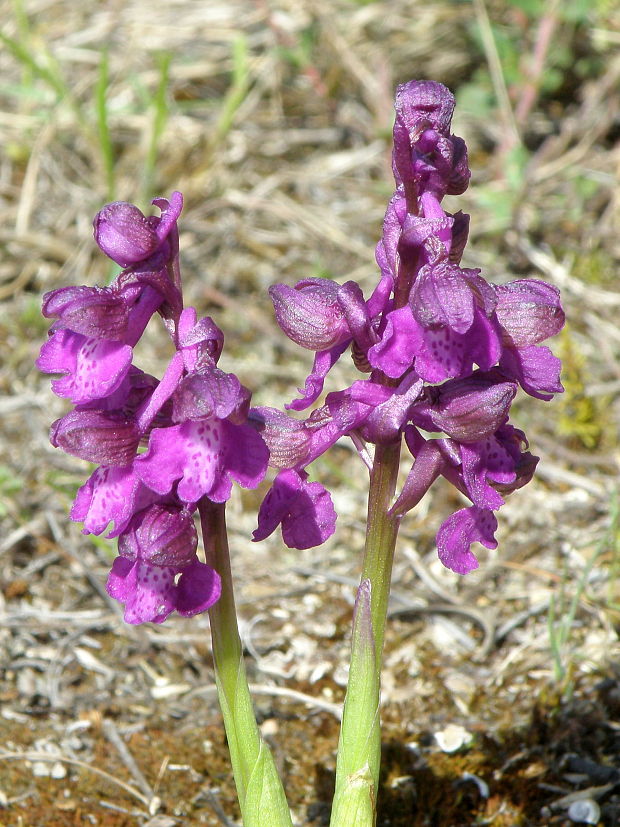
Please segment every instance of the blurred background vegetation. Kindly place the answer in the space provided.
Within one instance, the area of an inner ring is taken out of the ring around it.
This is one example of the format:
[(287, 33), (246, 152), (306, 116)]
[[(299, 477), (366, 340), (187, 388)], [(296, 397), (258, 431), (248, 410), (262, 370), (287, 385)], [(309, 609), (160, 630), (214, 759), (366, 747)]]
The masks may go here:
[[(367, 294), (377, 278), (373, 252), (392, 185), (390, 161), (394, 85), (412, 78), (438, 79), (452, 89), (458, 102), (452, 130), (468, 142), (472, 179), (468, 192), (447, 205), (472, 214), (466, 262), (496, 283), (522, 277), (543, 277), (562, 289), (568, 322), (552, 346), (564, 361), (565, 395), (549, 404), (518, 401), (515, 424), (529, 432), (533, 452), (542, 456), (539, 478), (505, 507), (498, 553), (483, 553), (481, 570), (464, 582), (436, 568), (433, 537), (454, 496), (441, 487), (405, 526), (403, 545), (462, 604), (493, 610), (497, 643), (479, 674), (446, 618), (417, 620), (419, 648), (444, 682), (447, 668), (488, 686), (494, 702), (480, 689), (443, 700), (450, 713), (495, 731), (506, 712), (499, 695), (527, 722), (538, 694), (557, 710), (601, 680), (615, 681), (620, 616), (619, 547), (616, 513), (620, 410), (620, 294), (616, 287), (620, 246), (620, 6), (616, 0), (229, 0), (149, 2), (142, 0), (0, 0), (0, 582), (0, 648), (4, 648), (3, 699), (29, 718), (22, 728), (9, 734), (16, 748), (26, 748), (92, 704), (92, 670), (69, 656), (51, 696), (49, 679), (82, 611), (97, 609), (97, 638), (113, 673), (95, 707), (125, 684), (152, 700), (152, 683), (116, 668), (130, 652), (157, 658), (164, 631), (151, 630), (141, 637), (124, 628), (101, 593), (112, 545), (67, 526), (67, 512), (86, 465), (58, 454), (47, 442), (48, 424), (66, 410), (32, 364), (48, 328), (39, 311), (42, 292), (67, 284), (105, 284), (114, 273), (92, 242), (91, 219), (104, 202), (122, 198), (147, 209), (151, 198), (180, 189), (187, 203), (180, 223), (186, 301), (214, 318), (228, 336), (223, 368), (237, 371), (260, 405), (288, 402), (308, 370), (309, 358), (277, 331), (266, 291), (271, 283), (318, 275), (359, 281)], [(335, 488), (342, 529), (325, 550), (292, 555), (276, 539), (248, 549), (256, 497), (245, 493), (232, 503), (241, 592), (250, 619), (266, 611), (282, 657), (304, 662), (304, 649), (292, 645), (266, 602), (253, 602), (254, 589), (277, 592), (265, 569), (291, 580), (296, 565), (356, 578), (366, 486), (349, 450), (316, 470)], [(414, 681), (429, 675), (391, 667), (386, 697), (394, 738), (414, 737), (402, 724), (442, 718)], [(311, 629), (330, 600), (345, 611), (347, 584), (326, 583), (317, 606), (289, 610)], [(395, 572), (395, 587), (431, 602), (408, 559), (401, 557)], [(152, 336), (140, 354), (141, 366), (158, 375), (167, 356), (165, 337)], [(502, 800), (510, 824), (537, 824), (526, 792), (519, 812), (507, 792)], [(395, 622), (387, 663), (396, 664), (413, 628)], [(286, 686), (338, 694), (341, 685), (314, 684), (292, 667)], [(301, 784), (294, 802), (301, 813), (320, 793)], [(210, 680), (201, 649), (190, 686)], [(8, 800), (26, 786), (23, 768), (12, 777)], [(258, 679), (276, 682), (284, 680), (259, 659)], [(344, 364), (333, 375), (338, 384), (354, 376)], [(53, 801), (54, 793), (38, 784), (37, 802)], [(443, 814), (436, 823), (445, 827), (465, 816)], [(324, 762), (329, 768), (336, 737), (326, 743)], [(194, 816), (195, 823), (220, 823), (214, 815)], [(66, 629), (52, 622), (58, 611), (68, 617)], [(411, 813), (391, 824), (417, 824)], [(334, 665), (347, 647), (334, 649)]]

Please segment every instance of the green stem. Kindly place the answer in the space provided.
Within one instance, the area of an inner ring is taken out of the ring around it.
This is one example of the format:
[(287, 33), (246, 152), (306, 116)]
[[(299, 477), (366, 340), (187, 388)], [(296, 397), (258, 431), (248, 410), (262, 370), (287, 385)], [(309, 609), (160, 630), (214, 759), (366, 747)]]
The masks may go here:
[(400, 442), (392, 444), (377, 446), (370, 481), (367, 532), (364, 559), (362, 571), (362, 579), (369, 579), (372, 585), (371, 604), (371, 614), (374, 630), (376, 651), (379, 661), (381, 657), (391, 582), (393, 560), (400, 519), (388, 515), (394, 496), (400, 460)]
[(219, 573), (222, 585), (221, 597), (209, 611), (216, 684), (231, 756), (231, 760), (244, 827), (292, 827), (291, 817), (282, 785), (277, 773), (271, 752), (261, 737), (255, 717), (248, 685), (236, 614), (225, 517), (225, 504), (216, 504), (203, 497), (198, 506), (203, 533), (206, 562)]
[(379, 715), (381, 661), (395, 547), (400, 518), (390, 516), (388, 512), (394, 496), (400, 456), (400, 442), (377, 446), (370, 481), (367, 530), (361, 584), (354, 614), (351, 663), (338, 749), (335, 792), (330, 827), (347, 827), (353, 823), (358, 827), (373, 827), (376, 822), (376, 804), (380, 769), (381, 739)]

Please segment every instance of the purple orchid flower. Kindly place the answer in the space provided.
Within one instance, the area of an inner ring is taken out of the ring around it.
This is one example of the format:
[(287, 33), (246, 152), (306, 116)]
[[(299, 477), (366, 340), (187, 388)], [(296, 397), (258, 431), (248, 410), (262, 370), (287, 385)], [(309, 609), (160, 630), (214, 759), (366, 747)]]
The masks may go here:
[(329, 279), (307, 279), (297, 283), (294, 289), (281, 285), (275, 285), (270, 290), (278, 324), (291, 339), (304, 348), (316, 351), (314, 364), (299, 398), (290, 403), (287, 408), (300, 411), (310, 406), (321, 394), (326, 376), (341, 355), (352, 344), (365, 354), (378, 339), (374, 321), (385, 307), (392, 285), (392, 278), (388, 275), (382, 278), (368, 301), (364, 300), (362, 292), (357, 283), (349, 282), (341, 286)]
[(270, 490), (262, 502), (258, 517), (258, 527), (253, 533), (253, 541), (263, 540), (281, 524), (283, 541), (289, 548), (306, 549), (320, 545), (333, 534), (335, 529), (336, 515), (330, 495), (319, 482), (309, 482), (307, 473), (302, 470), (288, 469), (279, 472)]
[[(338, 359), (350, 348), (354, 364), (369, 377), (328, 395), (323, 404), (302, 421), (271, 409), (257, 409), (250, 416), (261, 420), (262, 433), (279, 473), (260, 510), (255, 539), (263, 538), (281, 524), (285, 543), (304, 549), (314, 536), (317, 542), (334, 531), (330, 500), (329, 520), (308, 494), (303, 510), (298, 505), (307, 482), (306, 467), (340, 438), (351, 437), (366, 466), (373, 467), (365, 445), (397, 444), (404, 436), (415, 461), (390, 513), (400, 517), (415, 506), (440, 474), (473, 503), (445, 520), (436, 538), (441, 561), (462, 574), (478, 565), (470, 547), (474, 541), (495, 549), (496, 512), (504, 502), (503, 496), (530, 481), (538, 459), (528, 452), (524, 434), (508, 423), (510, 408), (519, 386), (532, 396), (547, 400), (560, 390), (559, 361), (542, 342), (559, 331), (565, 321), (556, 289), (538, 280), (521, 280), (502, 285), (489, 284), (479, 271), (460, 266), (469, 228), (469, 215), (446, 213), (441, 203), (444, 195), (464, 192), (470, 178), (465, 143), (450, 132), (455, 99), (443, 85), (429, 81), (413, 81), (397, 87), (393, 164), (396, 190), (387, 207), (376, 255), (381, 278), (367, 303), (353, 284), (314, 279), (302, 280), (293, 288), (278, 284), (270, 290), (279, 326), (294, 342), (317, 353), (301, 396), (285, 407), (300, 412), (319, 400), (327, 375)], [(423, 431), (443, 437), (424, 438)]]
[[(528, 444), (524, 433), (504, 422), (493, 432), (475, 442), (464, 442), (451, 439), (425, 439), (416, 427), (408, 426), (405, 431), (406, 442), (415, 460), (401, 493), (391, 510), (395, 514), (404, 514), (416, 505), (440, 474), (471, 500), (472, 506), (454, 513), (442, 525), (436, 537), (440, 559), (445, 565), (461, 575), (477, 567), (478, 563), (469, 547), (473, 541), (481, 542), (489, 549), (495, 548), (497, 544), (493, 536), (498, 524), (493, 512), (504, 504), (504, 496), (523, 486), (532, 478), (538, 459), (522, 448)], [(490, 427), (494, 416), (486, 420)]]
[(421, 192), (432, 192), (440, 197), (446, 194), (461, 194), (467, 187), (470, 175), (467, 160), (467, 151), (463, 139), (450, 135), (450, 127), (455, 104), (454, 98), (447, 88), (439, 83), (431, 81), (411, 81), (397, 86), (395, 102), (396, 116), (393, 134), (393, 171), (397, 185), (403, 183), (409, 201)]
[(96, 216), (93, 222), (95, 240), (102, 251), (110, 258), (124, 268), (146, 261), (154, 256), (158, 251), (175, 252), (165, 249), (170, 235), (174, 236), (176, 232), (176, 223), (183, 208), (183, 198), (179, 192), (174, 192), (169, 200), (161, 198), (156, 199), (152, 202), (161, 209), (161, 218), (151, 216), (147, 218), (136, 206), (125, 202), (115, 202), (107, 205)]
[[(107, 206), (94, 219), (95, 240), (108, 256), (125, 268), (109, 287), (70, 287), (53, 291), (44, 297), (43, 314), (56, 319), (37, 362), (40, 370), (61, 376), (51, 381), (53, 390), (77, 406), (52, 425), (50, 439), (56, 447), (99, 465), (77, 493), (70, 516), (83, 524), (85, 533), (101, 534), (111, 525), (107, 537), (119, 537), (119, 553), (108, 579), (108, 593), (125, 603), (126, 622), (161, 622), (174, 610), (186, 617), (207, 610), (219, 597), (219, 576), (196, 556), (197, 543), (192, 514), (204, 499), (219, 504), (229, 499), (233, 481), (251, 489), (264, 478), (269, 452), (259, 433), (247, 422), (251, 394), (233, 374), (226, 374), (216, 366), (223, 347), (223, 334), (210, 318), (198, 320), (194, 308), (183, 309), (178, 252), (177, 222), (182, 206), (182, 196), (175, 192), (170, 199), (154, 200), (162, 215), (145, 217), (137, 207), (120, 201)], [(160, 381), (146, 374), (132, 363), (134, 347), (156, 312), (163, 318), (175, 351)]]
[(504, 348), (498, 364), (508, 377), (513, 377), (529, 395), (545, 400), (551, 399), (554, 393), (562, 392), (563, 388), (560, 381), (561, 361), (552, 354), (548, 347), (539, 345), (540, 342), (558, 333), (564, 325), (565, 317), (560, 304), (559, 291), (554, 287), (542, 281), (525, 279), (494, 287), (498, 300), (496, 312), (502, 331)]
[(161, 623), (175, 610), (181, 615), (189, 617), (206, 610), (218, 600), (221, 589), (220, 578), (212, 568), (199, 561), (196, 555), (197, 533), (190, 512), (173, 505), (157, 504), (138, 512), (128, 527), (119, 537), (119, 555), (114, 562), (106, 586), (109, 595), (125, 604), (124, 621), (134, 624), (147, 621)]

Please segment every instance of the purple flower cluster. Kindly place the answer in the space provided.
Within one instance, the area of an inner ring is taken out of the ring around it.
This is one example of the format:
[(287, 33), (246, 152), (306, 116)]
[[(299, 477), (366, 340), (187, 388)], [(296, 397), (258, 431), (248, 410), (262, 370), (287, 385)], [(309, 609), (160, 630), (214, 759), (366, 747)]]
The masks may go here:
[[(220, 578), (214, 570), (197, 558), (197, 534), (192, 515), (203, 498), (221, 504), (229, 498), (233, 480), (245, 487), (254, 487), (265, 477), (269, 450), (255, 429), (247, 423), (251, 393), (233, 376), (216, 367), (223, 347), (223, 334), (210, 318), (198, 319), (194, 308), (183, 308), (179, 262), (177, 221), (182, 208), (182, 196), (176, 191), (169, 199), (154, 200), (162, 215), (145, 217), (136, 206), (121, 201), (106, 206), (94, 219), (96, 244), (124, 269), (109, 287), (66, 287), (44, 295), (43, 314), (56, 319), (36, 364), (42, 372), (60, 375), (51, 382), (56, 395), (70, 399), (75, 408), (52, 425), (50, 438), (55, 447), (99, 465), (76, 495), (70, 517), (84, 523), (84, 533), (100, 534), (112, 523), (108, 537), (118, 537), (118, 553), (107, 582), (108, 593), (125, 604), (125, 620), (130, 623), (161, 622), (174, 610), (187, 617), (206, 610), (220, 597)], [(161, 381), (133, 365), (134, 348), (154, 314), (162, 317), (175, 351)]]
[(369, 465), (365, 445), (398, 442), (403, 438), (414, 460), (408, 478), (390, 511), (399, 517), (414, 507), (440, 474), (470, 500), (471, 505), (449, 516), (437, 533), (438, 556), (449, 569), (463, 574), (478, 566), (470, 547), (474, 540), (495, 549), (496, 516), (506, 494), (528, 483), (538, 460), (528, 452), (525, 434), (508, 423), (510, 407), (519, 387), (532, 396), (546, 401), (561, 390), (559, 360), (541, 342), (561, 330), (564, 320), (557, 289), (539, 280), (519, 280), (499, 285), (488, 283), (477, 270), (459, 266), (468, 235), (469, 215), (446, 213), (441, 204), (443, 196), (464, 193), (470, 177), (465, 141), (449, 133), (455, 100), (447, 88), (432, 81), (413, 81), (397, 87), (392, 166), (397, 187), (387, 207), (382, 236), (375, 253), (381, 276), (368, 301), (355, 281), (341, 285), (329, 279), (306, 278), (292, 287), (280, 284), (270, 288), (278, 324), (295, 343), (315, 352), (314, 365), (300, 396), (286, 407), (303, 412), (320, 398), (328, 371), (349, 347), (356, 367), (367, 376), (348, 388), (327, 394), (324, 404), (302, 421), (270, 407), (251, 410), (271, 453), (271, 464), (280, 470), (260, 510), (256, 541), (265, 537), (280, 523), (285, 544), (303, 549), (324, 541), (334, 531), (336, 516), (330, 496), (319, 482), (309, 482), (306, 467), (345, 434), (349, 436)]

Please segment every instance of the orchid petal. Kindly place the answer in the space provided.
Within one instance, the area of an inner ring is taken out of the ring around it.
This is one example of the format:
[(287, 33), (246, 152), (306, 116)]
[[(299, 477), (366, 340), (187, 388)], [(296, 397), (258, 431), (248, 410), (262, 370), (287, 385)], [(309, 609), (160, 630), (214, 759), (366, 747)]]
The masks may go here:
[(497, 547), (497, 542), (493, 536), (497, 528), (497, 521), (492, 511), (473, 506), (453, 513), (442, 525), (437, 536), (437, 545), (439, 558), (446, 567), (459, 574), (466, 574), (478, 567), (478, 562), (470, 547), (471, 543), (476, 541), (481, 543), (491, 550)]

